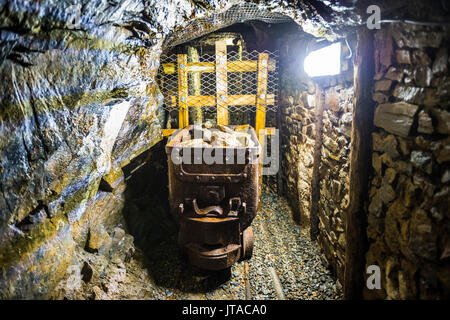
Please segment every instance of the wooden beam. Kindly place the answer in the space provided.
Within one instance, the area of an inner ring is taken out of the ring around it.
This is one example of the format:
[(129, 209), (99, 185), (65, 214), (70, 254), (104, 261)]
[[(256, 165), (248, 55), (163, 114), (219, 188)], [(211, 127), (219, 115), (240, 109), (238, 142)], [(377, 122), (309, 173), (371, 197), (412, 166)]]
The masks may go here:
[(187, 56), (188, 55), (184, 54), (177, 55), (178, 77), (178, 83), (179, 117), (179, 128), (183, 128), (189, 125), (188, 105), (187, 103), (188, 91), (187, 70), (186, 65), (187, 67)]
[[(194, 96), (201, 96), (201, 73), (197, 72), (193, 72), (188, 78), (189, 84), (189, 89), (190, 87)], [(190, 112), (192, 121), (195, 123), (202, 123), (203, 119), (202, 110), (200, 105)], [(188, 60), (192, 63), (199, 63), (199, 54), (197, 48), (192, 46), (188, 46)], [(188, 63), (188, 69), (189, 67), (189, 61)], [(188, 103), (189, 106), (189, 100)]]
[(227, 71), (230, 72), (253, 72), (257, 71), (257, 67), (258, 61), (231, 61), (227, 63)]
[(188, 62), (187, 72), (196, 73), (210, 73), (214, 72), (214, 63), (212, 62), (190, 62), (189, 64)]
[(230, 95), (229, 97), (228, 95), (227, 104), (230, 105), (234, 106), (251, 105), (255, 105), (256, 101), (256, 96), (254, 95)]
[[(258, 70), (258, 61), (246, 60), (248, 61), (232, 61), (228, 62), (227, 67), (227, 71), (230, 72), (254, 72)], [(268, 59), (268, 71), (274, 71), (276, 66), (276, 64), (275, 60)]]
[(175, 64), (173, 63), (163, 63), (162, 65), (163, 69), (163, 72), (166, 74), (174, 74), (176, 71)]
[(261, 196), (262, 188), (262, 180), (264, 152), (265, 134), (266, 107), (267, 105), (267, 88), (268, 66), (269, 55), (266, 53), (260, 53), (258, 60), (257, 85), (256, 109), (255, 124), (255, 128), (259, 141), (261, 145), (261, 155), (259, 183), (259, 196)]
[(171, 99), (171, 104), (173, 109), (175, 110), (177, 106), (177, 98), (176, 96), (172, 96)]
[(369, 176), (371, 169), (372, 148), (371, 135), (373, 128), (373, 122), (375, 105), (372, 99), (372, 92), (374, 71), (373, 34), (366, 28), (359, 28), (357, 36), (357, 44), (354, 63), (354, 82), (355, 102), (353, 110), (350, 163), (349, 186), (349, 205), (345, 215), (345, 235), (346, 239), (345, 258), (344, 293), (345, 299), (362, 299), (365, 285), (365, 256), (368, 246), (366, 230), (367, 226), (367, 208), (369, 189)]
[(187, 103), (189, 107), (198, 107), (215, 106), (216, 104), (216, 97), (214, 96), (188, 96), (188, 101)]
[(228, 89), (227, 80), (227, 46), (225, 40), (216, 41), (216, 47), (215, 45), (216, 55), (216, 95), (217, 117), (217, 124), (226, 125), (228, 124), (228, 114), (227, 93)]
[[(209, 73), (213, 73), (215, 70), (215, 66), (213, 62), (188, 62), (187, 65), (187, 72)], [(174, 74), (176, 71), (175, 64), (173, 63), (164, 63), (163, 66), (163, 70), (165, 74)]]

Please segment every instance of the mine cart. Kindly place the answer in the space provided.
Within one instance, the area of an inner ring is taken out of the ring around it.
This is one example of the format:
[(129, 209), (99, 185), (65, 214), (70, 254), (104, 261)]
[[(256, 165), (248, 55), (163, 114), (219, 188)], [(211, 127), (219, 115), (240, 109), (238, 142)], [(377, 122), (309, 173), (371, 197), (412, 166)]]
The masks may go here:
[[(251, 224), (257, 213), (261, 193), (263, 148), (265, 135), (274, 134), (274, 128), (265, 128), (266, 111), (274, 111), (276, 102), (276, 55), (269, 52), (246, 52), (239, 37), (219, 35), (208, 48), (208, 42), (198, 50), (190, 45), (187, 49), (188, 54), (181, 53), (162, 56), (158, 82), (164, 97), (164, 107), (167, 111), (167, 120), (163, 135), (169, 138), (166, 147), (168, 166), (170, 201), (171, 212), (179, 224), (179, 244), (182, 251), (193, 265), (206, 269), (216, 270), (228, 268), (240, 259), (250, 258), (253, 250), (253, 235)], [(251, 112), (255, 112), (254, 124), (249, 125)], [(189, 125), (190, 119), (196, 125)]]
[[(259, 179), (260, 145), (253, 128), (246, 126), (248, 141), (235, 147), (231, 144), (215, 146), (200, 142), (193, 137), (196, 126), (189, 126), (181, 130), (170, 139), (166, 146), (166, 153), (168, 157), (168, 169), (171, 212), (179, 223), (179, 245), (188, 257), (192, 264), (205, 269), (223, 269), (229, 267), (241, 258), (250, 258), (253, 250), (253, 233), (250, 225), (257, 213), (259, 197)], [(204, 155), (212, 155), (215, 159), (215, 163), (208, 164), (208, 158)], [(236, 127), (230, 126), (226, 128), (233, 132)]]

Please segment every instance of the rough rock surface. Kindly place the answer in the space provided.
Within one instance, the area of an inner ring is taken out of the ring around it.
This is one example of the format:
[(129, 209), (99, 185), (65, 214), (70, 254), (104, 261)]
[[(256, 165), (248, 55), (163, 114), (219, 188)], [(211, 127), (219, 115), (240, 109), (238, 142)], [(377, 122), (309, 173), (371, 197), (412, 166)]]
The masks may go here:
[[(318, 241), (323, 250), (331, 268), (337, 275), (342, 284), (344, 277), (346, 241), (344, 231), (344, 216), (349, 202), (349, 173), (350, 135), (352, 129), (353, 91), (353, 82), (345, 81), (345, 72), (339, 80), (338, 84), (325, 89), (325, 101), (323, 121), (323, 140), (319, 171), (320, 180), (319, 220), (319, 232)], [(347, 72), (351, 77), (353, 69), (347, 70)]]
[[(161, 138), (157, 112), (159, 96), (153, 80), (158, 64), (159, 45), (149, 48), (148, 42), (133, 31), (137, 23), (132, 20), (145, 10), (140, 2), (121, 1), (110, 4), (101, 1), (91, 2), (82, 8), (78, 19), (70, 12), (69, 3), (59, 2), (28, 4), (21, 1), (1, 3), (1, 40), (0, 72), (2, 79), (0, 98), (0, 170), (1, 174), (0, 227), (0, 296), (4, 298), (43, 298), (65, 274), (72, 261), (77, 246), (83, 247), (89, 232), (93, 235), (100, 224), (104, 229), (121, 218), (118, 211), (121, 201), (120, 168), (131, 158), (150, 147)], [(105, 197), (115, 199), (104, 199), (100, 182), (104, 176), (103, 186), (115, 187)], [(118, 172), (107, 179), (108, 172)]]
[[(101, 256), (99, 265), (110, 265), (115, 250), (122, 250), (111, 240), (123, 232), (116, 228), (123, 224), (122, 206), (126, 206), (124, 167), (161, 139), (158, 108), (162, 104), (155, 78), (161, 52), (166, 39), (184, 39), (183, 28), (198, 27), (192, 20), (216, 12), (223, 12), (241, 1), (135, 0), (104, 1), (100, 0), (50, 1), (0, 0), (0, 204), (0, 298), (47, 298), (61, 280), (65, 281), (78, 272), (78, 262), (84, 261), (81, 274), (89, 274), (90, 259), (96, 260), (80, 251), (85, 249)], [(404, 199), (406, 207), (416, 209), (410, 225), (402, 231), (409, 235), (409, 230), (418, 231), (408, 238), (408, 248), (424, 241), (428, 246), (418, 246), (413, 256), (408, 250), (401, 251), (405, 259), (380, 260), (382, 265), (389, 263), (391, 296), (395, 296), (397, 279), (424, 279), (429, 283), (442, 283), (448, 275), (442, 265), (448, 262), (448, 238), (440, 236), (435, 239), (431, 236), (437, 227), (440, 234), (448, 234), (448, 218), (443, 208), (447, 207), (449, 174), (448, 165), (450, 159), (448, 115), (449, 87), (446, 71), (448, 67), (448, 30), (431, 34), (429, 29), (410, 27), (403, 30), (382, 29), (378, 34), (384, 39), (387, 50), (378, 50), (374, 58), (378, 62), (381, 82), (377, 100), (387, 102), (386, 95), (391, 91), (398, 100), (419, 106), (420, 121), (416, 121), (416, 114), (407, 138), (396, 137), (403, 158), (395, 163), (388, 154), (373, 153), (381, 164), (378, 173), (388, 166), (400, 173), (392, 182), (381, 182), (381, 176), (374, 177), (374, 185), (382, 191), (373, 192), (374, 208), (384, 208), (391, 189), (423, 191), (422, 205), (414, 198)], [(316, 35), (335, 39), (333, 28), (340, 32), (344, 26), (360, 23), (367, 6), (367, 1), (360, 1), (356, 9), (346, 1), (275, 1), (263, 0), (257, 2), (269, 11), (285, 14), (303, 25), (303, 29)], [(288, 149), (303, 142), (306, 152), (294, 151), (304, 168), (294, 168), (294, 178), (304, 174), (304, 181), (309, 181), (314, 115), (310, 110), (312, 93), (305, 94), (307, 88), (285, 95), (292, 108), (292, 125), (298, 125), (301, 119), (306, 119), (293, 136)], [(397, 0), (396, 4), (406, 16), (423, 18), (422, 9), (431, 17), (441, 9), (436, 4)], [(301, 203), (304, 212), (308, 212), (308, 184), (293, 182), (295, 202)], [(206, 21), (197, 35), (202, 35), (223, 25)], [(433, 296), (435, 285), (432, 290), (420, 288), (420, 296)], [(395, 65), (396, 72), (381, 80), (388, 68)], [(376, 217), (380, 222), (375, 229), (383, 231), (384, 223), (382, 215)], [(419, 273), (414, 270), (416, 256), (423, 266)], [(385, 252), (386, 245), (380, 245), (369, 252)], [(428, 118), (421, 113), (425, 108), (434, 129), (431, 134)], [(411, 292), (410, 287), (398, 288), (400, 293)], [(398, 263), (408, 271), (396, 272)], [(405, 58), (400, 66), (395, 62), (397, 57)], [(438, 270), (437, 280), (430, 270)], [(416, 135), (416, 122), (421, 130)], [(392, 181), (391, 175), (382, 181)], [(400, 224), (385, 224), (396, 228)], [(393, 53), (402, 50), (399, 56)]]
[(375, 125), (383, 128), (390, 133), (394, 133), (401, 136), (408, 136), (410, 130), (413, 123), (414, 116), (417, 110), (418, 110), (418, 106), (402, 102), (392, 103), (380, 104), (377, 108), (375, 114), (374, 123)]
[[(448, 256), (449, 240), (449, 180), (445, 177), (449, 167), (448, 147), (449, 143), (448, 130), (449, 93), (442, 89), (448, 87), (450, 79), (442, 72), (448, 68), (449, 61), (444, 59), (450, 43), (449, 28), (437, 27), (433, 28), (404, 25), (399, 24), (376, 32), (380, 37), (382, 33), (385, 40), (375, 42), (375, 57), (385, 48), (385, 43), (391, 41), (394, 47), (402, 48), (402, 55), (409, 55), (415, 64), (407, 64), (403, 61), (392, 62), (387, 67), (380, 63), (375, 66), (384, 78), (392, 78), (392, 70), (396, 70), (407, 77), (396, 77), (394, 87), (386, 94), (395, 96), (395, 100), (389, 103), (379, 103), (375, 113), (375, 124), (378, 128), (373, 135), (373, 176), (371, 185), (367, 233), (370, 243), (369, 249), (366, 255), (367, 265), (378, 265), (382, 273), (382, 290), (367, 290), (366, 297), (370, 298), (407, 299), (431, 299), (449, 296), (450, 280), (450, 268)], [(425, 69), (434, 65), (432, 73), (420, 73)], [(384, 75), (386, 69), (390, 70)]]

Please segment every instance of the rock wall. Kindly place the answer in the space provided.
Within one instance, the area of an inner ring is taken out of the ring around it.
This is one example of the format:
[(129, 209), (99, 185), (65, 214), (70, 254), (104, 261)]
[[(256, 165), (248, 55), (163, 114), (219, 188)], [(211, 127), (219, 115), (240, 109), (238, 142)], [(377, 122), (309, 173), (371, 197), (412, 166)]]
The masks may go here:
[(309, 219), (311, 207), (311, 182), (314, 159), (313, 158), (315, 139), (315, 85), (304, 72), (302, 62), (305, 55), (306, 41), (311, 37), (293, 35), (282, 41), (280, 51), (280, 127), (281, 171), (285, 194), (293, 211), (295, 220), (304, 226), (309, 226)]
[(306, 97), (315, 95), (304, 92), (283, 90), (284, 102), (285, 106), (282, 110), (282, 117), (281, 126), (282, 136), (281, 151), (283, 155), (282, 167), (285, 183), (286, 195), (290, 204), (294, 210), (295, 218), (301, 225), (308, 226), (310, 213), (311, 181), (312, 176), (313, 158), (315, 138), (315, 119), (314, 104), (309, 105)]
[(347, 59), (344, 63), (348, 67), (346, 71), (327, 87), (323, 88), (325, 97), (324, 101), (321, 156), (319, 171), (320, 198), (318, 207), (319, 227), (318, 241), (332, 270), (337, 274), (339, 281), (343, 284), (345, 261), (345, 247), (346, 243), (344, 231), (345, 227), (344, 216), (348, 205), (349, 197), (349, 159), (352, 123), (353, 93), (353, 68)]
[(194, 9), (188, 2), (170, 3), (163, 7), (155, 5), (147, 8), (141, 1), (117, 1), (113, 3), (102, 1), (76, 2), (76, 7), (63, 1), (57, 3), (16, 1), (0, 1), (0, 40), (1, 44), (0, 67), (1, 82), (0, 89), (0, 298), (45, 298), (62, 278), (69, 276), (70, 267), (77, 264), (77, 247), (106, 254), (111, 247), (111, 239), (124, 233), (113, 233), (123, 220), (120, 211), (123, 201), (122, 193), (125, 187), (121, 170), (129, 161), (161, 139), (157, 110), (160, 103), (160, 96), (154, 79), (161, 50), (162, 38)]
[[(107, 264), (115, 258), (115, 250), (123, 260), (132, 246), (130, 236), (125, 233), (122, 209), (126, 184), (122, 170), (129, 162), (161, 140), (159, 107), (161, 99), (155, 79), (165, 39), (177, 40), (177, 31), (201, 28), (198, 36), (221, 27), (219, 23), (207, 19), (198, 24), (189, 24), (192, 19), (228, 9), (235, 1), (142, 0), (50, 2), (46, 1), (0, 1), (0, 237), (0, 298), (47, 298), (62, 279), (67, 279), (82, 267), (83, 251), (104, 256)], [(373, 98), (378, 104), (375, 116), (376, 131), (373, 135), (373, 164), (367, 232), (370, 242), (366, 265), (379, 264), (383, 273), (382, 290), (366, 292), (367, 297), (396, 298), (432, 298), (449, 296), (450, 280), (449, 166), (450, 80), (448, 76), (450, 31), (446, 29), (395, 24), (376, 32), (375, 57), (377, 70)], [(305, 37), (297, 41), (286, 41), (281, 54), (292, 58), (280, 73), (282, 110), (281, 125), (284, 181), (288, 197), (301, 223), (309, 226), (310, 199), (315, 135), (315, 92), (312, 83), (298, 76), (293, 66), (300, 67)], [(328, 85), (324, 112), (319, 211), (320, 217), (319, 243), (340, 277), (342, 266), (342, 213), (346, 206), (351, 91), (346, 83)], [(341, 32), (347, 23), (360, 20), (340, 2), (315, 6), (315, 2), (299, 2), (298, 7), (289, 3), (268, 0), (261, 3), (270, 11), (280, 12), (305, 25), (305, 31), (334, 38), (331, 26), (339, 24)]]
[(380, 267), (382, 275), (382, 290), (367, 290), (366, 297), (396, 299), (429, 299), (449, 297), (450, 279), (450, 223), (449, 219), (450, 145), (450, 111), (449, 106), (450, 80), (448, 76), (450, 33), (448, 28), (395, 24), (384, 27), (375, 33), (375, 66), (376, 70), (373, 99), (377, 102), (374, 120), (376, 128), (373, 137), (372, 179), (371, 183), (367, 233), (370, 244), (366, 257), (367, 266), (376, 265)]

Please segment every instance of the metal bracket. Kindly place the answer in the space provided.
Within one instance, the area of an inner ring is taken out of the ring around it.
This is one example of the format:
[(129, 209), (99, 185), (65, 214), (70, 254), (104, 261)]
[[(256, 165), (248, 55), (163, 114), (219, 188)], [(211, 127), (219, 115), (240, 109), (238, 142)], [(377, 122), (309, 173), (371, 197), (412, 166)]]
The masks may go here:
[(194, 211), (197, 216), (205, 216), (210, 213), (214, 213), (220, 215), (218, 216), (223, 216), (223, 209), (219, 206), (211, 206), (201, 209), (198, 207), (196, 199), (192, 199), (192, 204)]

